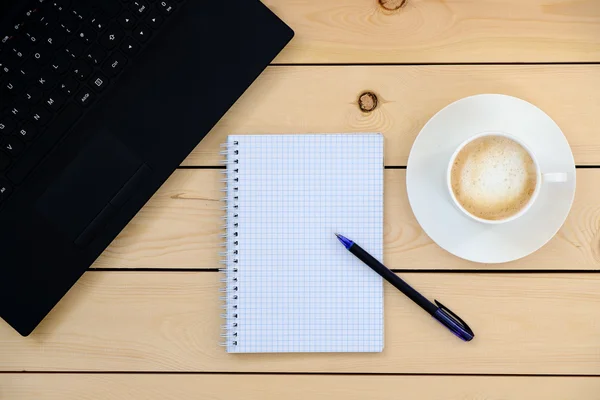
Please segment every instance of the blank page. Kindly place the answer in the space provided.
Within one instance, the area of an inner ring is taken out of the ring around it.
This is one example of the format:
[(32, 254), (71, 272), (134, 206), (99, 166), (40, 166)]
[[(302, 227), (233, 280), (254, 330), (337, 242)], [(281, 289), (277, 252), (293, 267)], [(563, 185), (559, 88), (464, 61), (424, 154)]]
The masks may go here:
[(383, 348), (383, 285), (380, 277), (346, 250), (336, 238), (336, 232), (350, 238), (382, 262), (383, 252), (383, 136), (379, 134), (332, 134), (328, 135), (257, 135), (229, 136), (227, 155), (228, 201), (226, 339), (227, 352), (380, 352)]

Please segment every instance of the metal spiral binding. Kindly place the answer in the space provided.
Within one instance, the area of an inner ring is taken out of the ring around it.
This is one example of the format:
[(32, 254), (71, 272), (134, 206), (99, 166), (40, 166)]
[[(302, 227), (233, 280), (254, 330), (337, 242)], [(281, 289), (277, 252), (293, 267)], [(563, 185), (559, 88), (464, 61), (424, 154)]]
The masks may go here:
[(226, 149), (220, 152), (227, 158), (222, 162), (227, 166), (224, 172), (225, 178), (221, 181), (227, 185), (222, 191), (227, 194), (222, 200), (226, 205), (222, 208), (225, 212), (223, 228), (226, 232), (221, 235), (223, 242), (222, 246), (226, 250), (219, 253), (224, 268), (219, 269), (225, 276), (220, 280), (226, 285), (219, 289), (222, 307), (226, 311), (220, 316), (226, 321), (221, 326), (222, 332), (220, 336), (223, 340), (220, 345), (229, 349), (238, 345), (238, 311), (239, 289), (238, 271), (239, 253), (239, 234), (238, 230), (239, 224), (238, 210), (239, 204), (238, 186), (239, 180), (238, 160), (239, 150), (238, 141), (233, 141), (220, 146)]

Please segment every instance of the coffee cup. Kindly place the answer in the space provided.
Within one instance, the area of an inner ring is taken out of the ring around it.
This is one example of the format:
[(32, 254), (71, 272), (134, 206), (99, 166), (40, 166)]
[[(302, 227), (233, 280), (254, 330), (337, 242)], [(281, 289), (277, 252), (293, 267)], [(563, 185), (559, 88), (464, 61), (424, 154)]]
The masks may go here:
[(474, 136), (460, 144), (451, 157), (447, 171), (447, 185), (450, 196), (455, 206), (471, 219), (486, 224), (500, 224), (512, 221), (524, 215), (536, 201), (542, 186), (547, 183), (559, 183), (568, 181), (568, 174), (564, 172), (542, 172), (534, 152), (518, 138), (502, 132), (485, 132)]

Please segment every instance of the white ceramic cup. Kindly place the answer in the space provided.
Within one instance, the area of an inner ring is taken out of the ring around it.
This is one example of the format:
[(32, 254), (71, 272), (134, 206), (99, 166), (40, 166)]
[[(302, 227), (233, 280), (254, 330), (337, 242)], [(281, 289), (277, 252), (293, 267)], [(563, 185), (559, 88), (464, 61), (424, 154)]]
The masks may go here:
[[(542, 185), (546, 183), (559, 183), (568, 181), (568, 174), (565, 172), (553, 172), (545, 173), (541, 171), (537, 158), (530, 148), (517, 138), (506, 133), (500, 132), (484, 132), (471, 137), (460, 144), (453, 154), (448, 165), (446, 182), (448, 191), (453, 202), (458, 209), (462, 211), (465, 215), (474, 220), (486, 224), (503, 224), (514, 220), (524, 215), (531, 207), (535, 202), (540, 192)], [(462, 149), (474, 140), (487, 136), (498, 136), (505, 137), (517, 143), (525, 149), (531, 157), (534, 163), (537, 177), (535, 190), (528, 202), (519, 212), (503, 219), (493, 220), (489, 220), (478, 217), (467, 211), (459, 202), (456, 198), (452, 189), (451, 175), (452, 169), (455, 159)]]

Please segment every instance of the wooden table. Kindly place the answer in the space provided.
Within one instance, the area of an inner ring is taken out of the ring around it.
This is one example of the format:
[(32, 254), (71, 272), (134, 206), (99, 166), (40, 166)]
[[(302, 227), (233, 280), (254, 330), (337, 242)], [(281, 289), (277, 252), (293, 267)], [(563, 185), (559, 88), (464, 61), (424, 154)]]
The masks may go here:
[[(0, 326), (0, 399), (5, 400), (314, 399), (600, 399), (600, 78), (600, 0), (388, 0), (362, 0), (265, 0), (266, 4), (296, 30), (296, 38), (237, 103), (40, 326), (31, 337), (23, 339), (2, 322)], [(436, 295), (467, 317), (479, 336), (471, 344), (460, 343), (404, 297), (385, 286), (385, 351), (380, 354), (322, 354), (228, 355), (219, 347), (218, 250), (221, 220), (218, 145), (231, 133), (357, 132), (378, 130), (386, 135), (385, 262), (430, 297)], [(522, 98), (541, 107), (561, 126), (572, 147), (578, 165), (576, 202), (565, 225), (550, 243), (530, 257), (504, 265), (473, 264), (451, 256), (432, 243), (414, 219), (407, 200), (404, 169), (411, 144), (422, 126), (435, 112), (456, 99), (479, 93), (504, 93)], [(366, 90), (377, 95), (377, 106), (371, 113), (360, 110), (356, 100)]]

